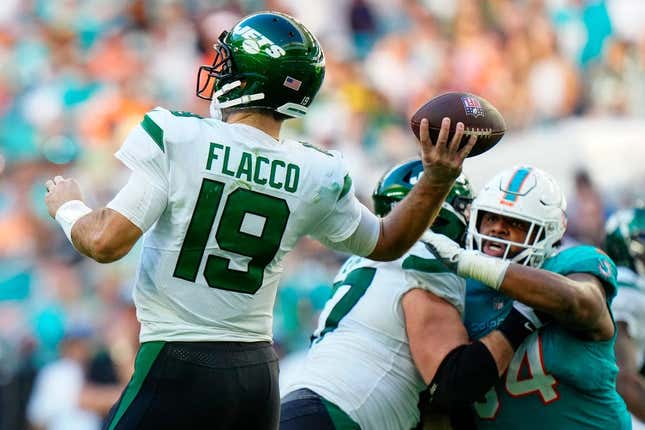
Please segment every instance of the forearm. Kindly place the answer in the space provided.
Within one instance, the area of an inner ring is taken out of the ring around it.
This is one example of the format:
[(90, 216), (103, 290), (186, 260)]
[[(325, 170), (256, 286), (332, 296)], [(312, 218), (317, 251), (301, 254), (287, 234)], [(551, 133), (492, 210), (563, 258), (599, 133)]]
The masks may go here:
[(431, 409), (438, 412), (448, 413), (455, 408), (470, 404), (483, 396), (495, 384), (499, 377), (499, 370), (495, 359), (489, 349), (483, 342), (476, 341), (467, 345), (461, 345), (452, 350), (444, 357), (428, 387)]
[(422, 176), (419, 181), (402, 201), (396, 205), (390, 213), (382, 219), (380, 235), (376, 248), (368, 257), (373, 260), (386, 261), (395, 259), (401, 256), (415, 243), (436, 217), (454, 181), (454, 178), (449, 180)]
[(107, 263), (115, 261), (127, 254), (134, 244), (136, 240), (122, 240), (128, 238), (118, 237), (111, 233), (112, 221), (116, 212), (108, 208), (101, 208), (95, 210), (79, 219), (74, 225), (71, 232), (72, 243), (79, 252), (91, 258), (100, 263)]
[(562, 324), (573, 329), (586, 329), (594, 327), (601, 315), (604, 304), (604, 299), (600, 293), (594, 294), (596, 288), (584, 282), (579, 282), (558, 274), (517, 264), (511, 264), (506, 272), (500, 287), (501, 292), (535, 309), (546, 313)]
[(610, 331), (614, 331), (607, 311), (603, 287), (599, 279), (588, 273), (571, 273), (566, 276), (540, 269), (522, 265), (482, 254), (480, 251), (460, 251), (456, 270), (458, 275), (477, 280), (539, 311), (545, 312), (563, 325), (573, 330), (589, 331), (601, 327), (604, 336)]
[(450, 412), (453, 408), (466, 406), (481, 398), (491, 389), (506, 370), (513, 356), (514, 352), (525, 339), (536, 330), (535, 326), (523, 315), (514, 308), (496, 330), (491, 332), (478, 341), (456, 347), (445, 356), (438, 368), (429, 387), (431, 407), (443, 412)]

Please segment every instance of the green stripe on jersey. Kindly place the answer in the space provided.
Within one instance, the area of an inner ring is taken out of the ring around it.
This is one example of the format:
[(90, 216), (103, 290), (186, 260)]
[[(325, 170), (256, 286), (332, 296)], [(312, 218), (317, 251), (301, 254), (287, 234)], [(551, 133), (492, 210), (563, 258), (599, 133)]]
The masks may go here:
[(343, 410), (333, 403), (321, 397), (321, 400), (331, 420), (335, 430), (360, 430), (360, 426), (349, 417)]
[(348, 173), (344, 178), (343, 188), (342, 189), (337, 200), (339, 200), (343, 198), (350, 190), (352, 185), (352, 180)]
[(183, 111), (170, 111), (170, 112), (173, 116), (182, 117), (190, 117), (194, 118), (203, 119), (203, 117), (199, 115), (195, 114), (191, 112)]
[(141, 126), (159, 147), (164, 153), (165, 151), (163, 140), (163, 130), (146, 114), (141, 122)]
[(118, 408), (109, 426), (108, 430), (113, 430), (128, 408), (133, 402), (141, 388), (149, 372), (165, 343), (162, 341), (144, 342), (140, 347), (135, 360), (135, 364), (134, 373), (119, 401)]
[(329, 152), (317, 146), (303, 141), (299, 141), (302, 145), (306, 147), (317, 151), (326, 155), (330, 157), (333, 157), (333, 155)]
[(408, 269), (430, 273), (443, 273), (452, 272), (451, 270), (437, 259), (427, 259), (412, 255), (410, 255), (402, 262), (402, 269)]
[(335, 305), (330, 312), (325, 322), (325, 327), (318, 336), (319, 339), (329, 332), (334, 330), (338, 325), (340, 321), (356, 304), (364, 294), (373, 281), (377, 269), (369, 267), (363, 267), (354, 270), (349, 273), (344, 280), (334, 284), (333, 291), (334, 295), (340, 286), (349, 285), (350, 287), (344, 295)]

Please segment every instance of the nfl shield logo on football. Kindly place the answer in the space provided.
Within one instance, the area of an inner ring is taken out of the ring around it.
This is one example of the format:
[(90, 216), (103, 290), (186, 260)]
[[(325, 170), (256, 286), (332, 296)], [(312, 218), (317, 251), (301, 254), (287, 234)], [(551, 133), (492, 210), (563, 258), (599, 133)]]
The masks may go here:
[(467, 115), (472, 116), (476, 118), (485, 116), (484, 111), (479, 101), (476, 97), (470, 96), (463, 96), (462, 101), (466, 114)]

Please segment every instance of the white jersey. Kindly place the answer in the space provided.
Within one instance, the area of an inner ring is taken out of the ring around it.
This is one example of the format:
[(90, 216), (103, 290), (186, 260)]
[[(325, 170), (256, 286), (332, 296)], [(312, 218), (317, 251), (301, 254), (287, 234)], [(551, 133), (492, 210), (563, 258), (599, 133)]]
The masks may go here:
[(420, 288), (431, 292), (453, 304), (463, 315), (465, 296), (465, 281), (452, 273), (431, 254), (422, 243), (417, 242), (407, 254), (394, 262), (377, 262), (358, 257), (351, 257), (341, 269), (334, 283), (334, 294), (323, 309), (311, 348), (297, 374), (290, 377), (282, 395), (303, 388), (308, 388), (339, 407), (365, 430), (410, 430), (419, 420), (418, 402), (419, 394), (426, 386), (412, 359), (407, 337), (401, 299), (408, 290)]
[(635, 342), (637, 349), (636, 363), (639, 369), (643, 365), (645, 357), (645, 278), (637, 274), (628, 268), (624, 267), (618, 267), (618, 274), (617, 278), (619, 287), (615, 298), (612, 303), (612, 311), (616, 322), (626, 322), (629, 334)]
[(138, 317), (141, 323), (140, 341), (270, 341), (272, 337), (272, 316), (277, 287), (282, 270), (281, 260), (304, 234), (328, 242), (341, 242), (353, 233), (360, 221), (362, 207), (354, 195), (347, 169), (338, 153), (328, 153), (296, 141), (284, 140), (278, 142), (260, 130), (243, 124), (228, 124), (215, 119), (203, 119), (191, 114), (156, 108), (131, 133), (116, 156), (133, 171), (143, 173), (148, 186), (158, 188), (167, 199), (164, 210), (152, 228), (145, 234), (134, 294)]

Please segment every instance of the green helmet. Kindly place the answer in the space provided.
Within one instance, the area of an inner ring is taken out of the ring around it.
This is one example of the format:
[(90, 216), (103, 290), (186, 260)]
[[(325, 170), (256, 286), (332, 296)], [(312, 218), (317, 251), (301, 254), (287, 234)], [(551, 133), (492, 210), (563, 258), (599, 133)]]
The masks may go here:
[(628, 267), (640, 275), (645, 275), (645, 208), (634, 208), (616, 211), (607, 221), (606, 227), (605, 250), (618, 266)]
[[(462, 244), (467, 225), (469, 206), (475, 196), (469, 181), (462, 173), (455, 182), (444, 202), (437, 217), (430, 228), (434, 231), (445, 235)], [(423, 172), (423, 166), (421, 160), (412, 160), (398, 165), (386, 172), (377, 185), (372, 196), (374, 204), (375, 213), (380, 216), (385, 216), (400, 201), (408, 194)]]
[(276, 12), (262, 12), (244, 18), (236, 24), (230, 32), (224, 31), (215, 45), (216, 55), (212, 66), (200, 66), (197, 82), (197, 96), (212, 101), (211, 109), (235, 108), (240, 109), (252, 108), (269, 110), (277, 113), (282, 117), (303, 117), (323, 82), (325, 67), (324, 55), (318, 42), (305, 26), (290, 16)]

